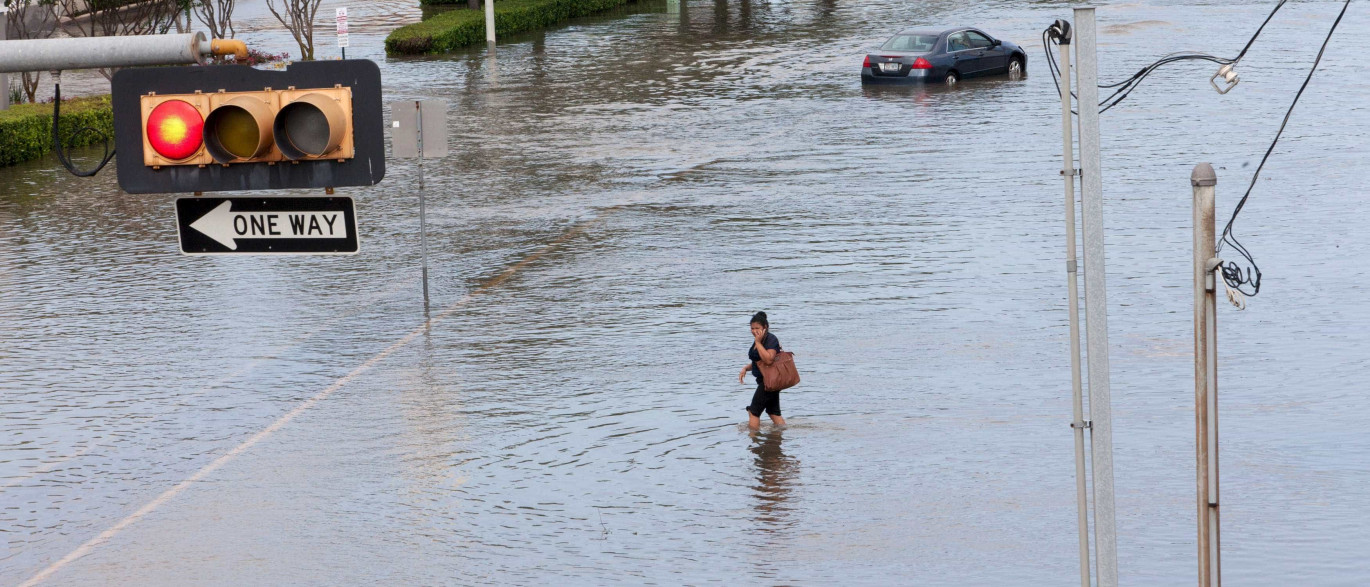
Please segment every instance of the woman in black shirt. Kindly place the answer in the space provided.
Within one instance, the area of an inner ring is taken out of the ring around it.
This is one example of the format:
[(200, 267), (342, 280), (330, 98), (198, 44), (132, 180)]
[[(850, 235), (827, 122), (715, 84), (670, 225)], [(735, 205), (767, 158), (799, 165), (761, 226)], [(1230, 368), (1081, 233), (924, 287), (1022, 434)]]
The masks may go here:
[(749, 428), (756, 430), (760, 427), (760, 416), (763, 410), (768, 413), (774, 425), (784, 427), (785, 421), (781, 414), (779, 392), (769, 392), (765, 390), (762, 374), (758, 366), (758, 361), (772, 361), (776, 353), (781, 348), (777, 337), (769, 332), (769, 326), (766, 312), (758, 312), (751, 318), (750, 327), (754, 340), (748, 352), (750, 361), (739, 374), (739, 382), (745, 384), (745, 376), (750, 370), (758, 384), (750, 405), (746, 409), (749, 415)]

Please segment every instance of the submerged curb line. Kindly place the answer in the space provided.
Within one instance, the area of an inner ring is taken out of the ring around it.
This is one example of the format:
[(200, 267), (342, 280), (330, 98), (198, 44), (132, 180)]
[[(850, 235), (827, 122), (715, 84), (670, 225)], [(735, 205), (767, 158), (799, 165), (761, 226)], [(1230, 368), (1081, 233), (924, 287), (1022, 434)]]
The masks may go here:
[(622, 206), (606, 208), (597, 216), (575, 226), (559, 237), (472, 290), (356, 368), (280, 417), (271, 424), (163, 493), (145, 505), (20, 584), (20, 587), (30, 587), (46, 580), (67, 565), (88, 554), (181, 493), (192, 485), (209, 475), (287, 424), (297, 416), (334, 393), (440, 322), (480, 295), (502, 284), (521, 269), (534, 262)]

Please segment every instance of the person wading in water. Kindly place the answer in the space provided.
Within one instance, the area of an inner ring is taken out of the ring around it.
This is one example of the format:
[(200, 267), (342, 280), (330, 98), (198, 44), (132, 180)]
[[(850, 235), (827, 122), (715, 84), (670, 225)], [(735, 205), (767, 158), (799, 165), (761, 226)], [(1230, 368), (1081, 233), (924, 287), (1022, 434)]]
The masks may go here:
[(768, 413), (774, 425), (783, 427), (786, 423), (781, 414), (779, 392), (769, 392), (765, 390), (763, 377), (758, 365), (759, 361), (772, 361), (781, 347), (777, 337), (769, 332), (769, 326), (766, 312), (758, 312), (751, 318), (750, 329), (754, 340), (748, 352), (750, 361), (739, 374), (739, 383), (745, 384), (745, 377), (749, 370), (757, 382), (757, 387), (747, 411), (749, 415), (748, 427), (754, 430), (760, 428), (760, 417), (763, 411)]

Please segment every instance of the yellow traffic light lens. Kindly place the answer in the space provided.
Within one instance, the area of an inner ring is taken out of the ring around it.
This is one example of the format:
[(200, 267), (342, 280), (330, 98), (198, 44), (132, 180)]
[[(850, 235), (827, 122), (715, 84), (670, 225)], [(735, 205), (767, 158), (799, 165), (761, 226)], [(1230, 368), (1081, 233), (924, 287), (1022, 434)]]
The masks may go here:
[(206, 149), (215, 160), (221, 163), (229, 163), (251, 160), (268, 154), (271, 143), (271, 128), (272, 120), (270, 107), (265, 101), (253, 96), (238, 96), (230, 99), (216, 108), (206, 117), (204, 133)]
[(146, 131), (146, 137), (150, 146), (161, 156), (171, 160), (183, 160), (195, 154), (201, 148), (203, 120), (198, 110), (187, 102), (180, 100), (168, 100), (155, 107), (148, 116)]
[(247, 158), (255, 156), (259, 140), (259, 132), (255, 120), (251, 114), (240, 108), (234, 107), (221, 108), (222, 114), (214, 117), (212, 131), (217, 138), (217, 142), (224, 150), (238, 158)]

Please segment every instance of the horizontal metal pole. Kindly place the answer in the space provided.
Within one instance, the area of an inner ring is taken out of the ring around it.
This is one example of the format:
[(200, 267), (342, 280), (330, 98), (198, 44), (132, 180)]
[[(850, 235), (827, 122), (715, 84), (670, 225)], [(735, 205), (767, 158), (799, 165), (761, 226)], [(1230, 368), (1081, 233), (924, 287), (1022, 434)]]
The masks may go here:
[(54, 71), (83, 69), (203, 63), (203, 56), (212, 53), (211, 44), (201, 32), (182, 34), (122, 36), (0, 41), (0, 73), (9, 73), (33, 71)]

